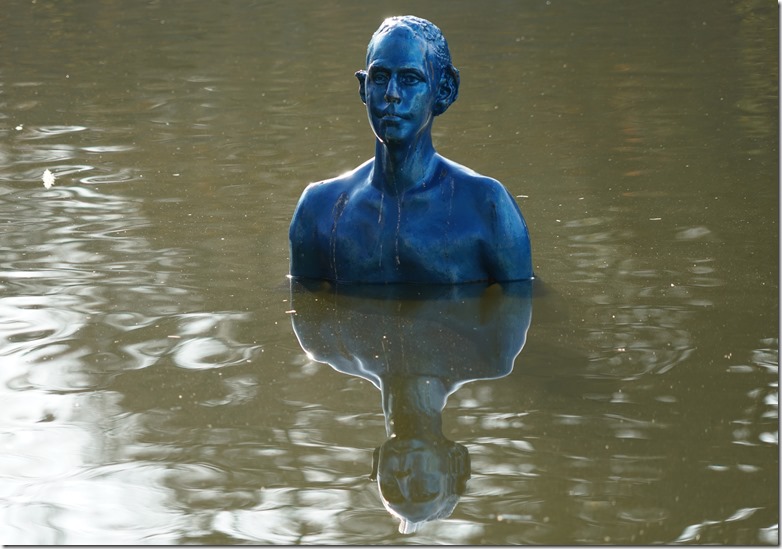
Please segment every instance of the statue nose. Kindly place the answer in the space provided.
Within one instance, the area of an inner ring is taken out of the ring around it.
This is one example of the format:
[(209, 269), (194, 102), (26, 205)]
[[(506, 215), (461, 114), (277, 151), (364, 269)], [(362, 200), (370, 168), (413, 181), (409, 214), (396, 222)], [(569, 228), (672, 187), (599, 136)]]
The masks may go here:
[(385, 98), (387, 102), (392, 103), (392, 102), (397, 103), (400, 101), (400, 97), (397, 84), (395, 76), (389, 79), (389, 81), (385, 93)]

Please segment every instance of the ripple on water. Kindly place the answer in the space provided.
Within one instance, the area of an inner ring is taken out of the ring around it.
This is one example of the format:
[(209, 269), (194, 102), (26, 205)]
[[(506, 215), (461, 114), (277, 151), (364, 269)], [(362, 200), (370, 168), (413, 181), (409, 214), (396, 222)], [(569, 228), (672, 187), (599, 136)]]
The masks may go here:
[(17, 135), (19, 139), (24, 141), (46, 139), (86, 131), (88, 127), (80, 125), (46, 125), (44, 126), (24, 126)]
[[(170, 323), (173, 331), (161, 334), (152, 323), (165, 324), (160, 317), (192, 309), (190, 292), (176, 283), (176, 275), (186, 259), (179, 250), (156, 248), (137, 231), (148, 225), (140, 199), (127, 197), (81, 185), (65, 186), (55, 185), (50, 191), (39, 187), (37, 182), (35, 189), (9, 190), (1, 196), (12, 200), (0, 204), (0, 222), (5, 226), (0, 241), (0, 250), (6, 267), (0, 274), (5, 293), (0, 299), (0, 356), (4, 358), (3, 382), (10, 391), (80, 391), (100, 386), (117, 371), (149, 367), (171, 350), (177, 342), (166, 337), (177, 333), (179, 317)], [(189, 352), (183, 355), (187, 365), (203, 364), (215, 356), (200, 349), (201, 353)], [(239, 353), (233, 360), (239, 361), (246, 355)], [(209, 335), (224, 343), (222, 336)]]
[(764, 544), (779, 545), (779, 539), (778, 524), (769, 525), (756, 513), (762, 508), (740, 508), (727, 517), (718, 517), (695, 524), (688, 525), (673, 542), (679, 544), (709, 544), (732, 545), (751, 545)]
[[(56, 177), (59, 163), (71, 160), (75, 157), (73, 146), (62, 144), (51, 144), (29, 145), (25, 144), (17, 147), (15, 151), (14, 165), (35, 164), (47, 164)], [(37, 167), (24, 170), (17, 170), (13, 176), (9, 179), (17, 181), (33, 181), (40, 182), (40, 177), (44, 170)]]
[[(100, 467), (86, 469), (80, 473), (48, 482), (38, 482), (26, 486), (23, 494), (11, 501), (10, 513), (18, 519), (10, 523), (28, 525), (25, 531), (16, 530), (5, 542), (41, 544), (48, 537), (58, 544), (136, 544), (141, 538), (153, 543), (175, 543), (180, 530), (187, 531), (190, 518), (169, 505), (167, 492), (161, 488), (161, 478), (164, 471), (162, 467), (145, 467), (139, 464), (123, 465), (116, 467)], [(46, 526), (42, 530), (28, 526), (41, 523)], [(41, 509), (46, 510), (42, 517)]]
[[(261, 490), (261, 503), (252, 510), (238, 510), (216, 517), (214, 524), (215, 529), (234, 538), (267, 544), (334, 544), (355, 543), (367, 539), (359, 535), (355, 539), (340, 529), (345, 513), (355, 512), (354, 493), (350, 490), (321, 488), (292, 490), (288, 488), (272, 488)], [(384, 523), (393, 528), (393, 523), (386, 513)], [(378, 519), (383, 516), (381, 510), (373, 515)]]
[(63, 295), (61, 296), (17, 296), (0, 298), (0, 356), (16, 356), (26, 353), (40, 344), (71, 338), (84, 322), (84, 314), (72, 308), (76, 299), (72, 296)]
[(120, 167), (112, 170), (101, 168), (94, 168), (98, 173), (94, 175), (79, 178), (79, 182), (91, 185), (94, 184), (101, 184), (122, 183), (144, 179), (136, 168)]

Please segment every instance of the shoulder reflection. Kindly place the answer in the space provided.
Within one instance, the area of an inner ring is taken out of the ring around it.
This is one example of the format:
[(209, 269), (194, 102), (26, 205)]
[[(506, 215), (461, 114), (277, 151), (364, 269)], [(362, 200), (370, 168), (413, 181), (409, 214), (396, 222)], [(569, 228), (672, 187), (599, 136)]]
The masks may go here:
[(532, 281), (490, 285), (474, 284), (451, 286), (333, 286), (323, 283), (291, 280), (291, 299), (295, 312), (292, 316), (293, 329), (302, 348), (312, 360), (328, 364), (339, 372), (367, 379), (380, 390), (388, 439), (374, 451), (371, 479), (377, 481), (384, 504), (390, 513), (400, 519), (400, 533), (413, 532), (424, 522), (448, 517), (453, 512), (470, 476), (470, 457), (464, 446), (445, 437), (442, 431), (442, 413), (449, 395), (470, 381), (502, 378), (512, 371), (514, 360), (524, 346), (532, 315)]

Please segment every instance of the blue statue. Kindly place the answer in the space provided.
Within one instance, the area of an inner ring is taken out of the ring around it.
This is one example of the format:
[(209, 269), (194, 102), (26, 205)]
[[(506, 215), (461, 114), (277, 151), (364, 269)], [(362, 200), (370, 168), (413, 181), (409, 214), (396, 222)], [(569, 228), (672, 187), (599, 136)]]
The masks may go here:
[(376, 137), (375, 158), (336, 178), (309, 185), (300, 198), (290, 226), (290, 270), (291, 276), (343, 282), (382, 283), (460, 283), (482, 281), (511, 281), (531, 279), (533, 275), (529, 234), (522, 214), (512, 195), (497, 181), (440, 156), (434, 149), (431, 133), (434, 117), (443, 114), (458, 96), (459, 72), (452, 64), (447, 43), (439, 28), (427, 20), (409, 16), (387, 18), (373, 35), (367, 49), (366, 70), (357, 71), (360, 98), (366, 106), (369, 122)]
[(465, 384), (476, 380), (501, 378), (511, 373), (516, 358), (524, 346), (532, 314), (532, 280), (501, 284), (425, 285), (331, 285), (295, 279), (291, 283), (292, 324), (300, 345), (311, 359), (328, 364), (337, 371), (366, 379), (380, 390), (387, 438), (374, 452), (371, 480), (376, 480), (385, 508), (400, 521), (400, 533), (412, 533), (425, 522), (449, 517), (464, 492), (471, 473), (470, 457), (466, 447), (445, 437), (442, 427), (442, 414), (448, 397)]

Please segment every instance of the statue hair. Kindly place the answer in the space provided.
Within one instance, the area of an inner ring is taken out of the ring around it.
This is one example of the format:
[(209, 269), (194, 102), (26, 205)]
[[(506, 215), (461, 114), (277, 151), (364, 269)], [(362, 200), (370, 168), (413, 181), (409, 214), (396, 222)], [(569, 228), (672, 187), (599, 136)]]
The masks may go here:
[(395, 27), (403, 27), (408, 29), (418, 36), (424, 39), (429, 45), (437, 66), (438, 71), (441, 75), (440, 86), (445, 86), (450, 92), (446, 103), (441, 107), (441, 111), (434, 114), (441, 114), (457, 99), (460, 80), (459, 70), (453, 65), (448, 44), (441, 30), (433, 23), (425, 19), (410, 15), (386, 18), (372, 36), (367, 51), (367, 63), (368, 63), (372, 45), (376, 37)]

